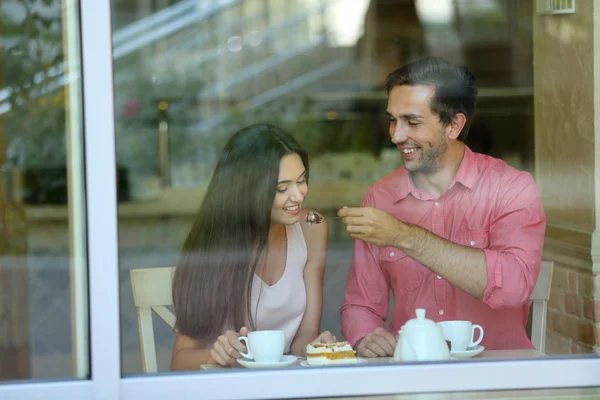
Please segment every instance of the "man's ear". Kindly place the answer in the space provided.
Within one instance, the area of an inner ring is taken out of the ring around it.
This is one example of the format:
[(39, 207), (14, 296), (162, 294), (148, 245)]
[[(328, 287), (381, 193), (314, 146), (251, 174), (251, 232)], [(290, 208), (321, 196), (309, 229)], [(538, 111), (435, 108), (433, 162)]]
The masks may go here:
[(458, 113), (453, 117), (447, 126), (446, 133), (449, 139), (456, 140), (459, 136), (466, 123), (466, 116), (462, 113)]

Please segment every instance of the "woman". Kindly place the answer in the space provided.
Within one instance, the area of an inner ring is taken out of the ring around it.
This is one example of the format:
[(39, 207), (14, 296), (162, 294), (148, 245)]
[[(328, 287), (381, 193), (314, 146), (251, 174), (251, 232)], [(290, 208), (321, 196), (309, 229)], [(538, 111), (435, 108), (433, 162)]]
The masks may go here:
[(192, 228), (185, 241), (173, 280), (173, 298), (176, 316), (177, 335), (171, 361), (171, 370), (198, 369), (201, 364), (233, 365), (246, 346), (237, 339), (252, 330), (281, 330), (285, 332), (286, 342), (285, 352), (304, 357), (306, 345), (312, 342), (330, 342), (336, 340), (328, 331), (319, 335), (322, 306), (323, 279), (327, 244), (327, 224), (308, 225), (304, 220), (303, 201), (308, 191), (308, 156), (291, 136), (280, 128), (267, 124), (256, 124), (243, 129), (232, 137), (223, 150)]

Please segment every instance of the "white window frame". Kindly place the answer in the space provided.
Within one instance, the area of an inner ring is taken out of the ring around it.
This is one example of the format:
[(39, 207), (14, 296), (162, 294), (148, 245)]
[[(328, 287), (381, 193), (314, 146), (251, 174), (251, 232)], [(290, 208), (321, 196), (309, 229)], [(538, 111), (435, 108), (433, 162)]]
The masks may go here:
[(593, 356), (501, 361), (480, 361), (402, 365), (364, 366), (317, 369), (307, 368), (257, 371), (239, 370), (227, 373), (208, 371), (190, 373), (143, 375), (121, 377), (120, 346), (117, 218), (113, 78), (110, 0), (80, 0), (85, 142), (85, 167), (87, 208), (91, 362), (91, 379), (43, 382), (27, 381), (0, 385), (0, 398), (4, 400), (28, 398), (58, 398), (67, 400), (106, 399), (183, 399), (187, 398), (218, 399), (271, 399), (389, 394), (406, 393), (588, 387), (600, 385), (600, 357)]

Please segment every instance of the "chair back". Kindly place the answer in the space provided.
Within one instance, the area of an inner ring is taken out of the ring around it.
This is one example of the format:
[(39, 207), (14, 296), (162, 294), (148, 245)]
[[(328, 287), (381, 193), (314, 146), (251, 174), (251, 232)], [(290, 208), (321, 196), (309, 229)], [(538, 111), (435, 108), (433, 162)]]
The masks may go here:
[(547, 324), (547, 305), (550, 294), (553, 272), (554, 262), (548, 261), (542, 261), (539, 274), (534, 289), (530, 298), (532, 304), (531, 337), (532, 343), (537, 350), (543, 353), (545, 352), (546, 326)]
[(166, 323), (174, 330), (176, 320), (175, 315), (166, 307), (172, 305), (172, 290), (171, 285), (175, 267), (161, 267), (157, 268), (148, 268), (134, 269), (130, 271), (130, 275), (134, 300), (138, 314), (138, 320), (143, 372), (157, 372), (157, 364), (156, 351), (152, 319), (152, 313), (153, 311)]

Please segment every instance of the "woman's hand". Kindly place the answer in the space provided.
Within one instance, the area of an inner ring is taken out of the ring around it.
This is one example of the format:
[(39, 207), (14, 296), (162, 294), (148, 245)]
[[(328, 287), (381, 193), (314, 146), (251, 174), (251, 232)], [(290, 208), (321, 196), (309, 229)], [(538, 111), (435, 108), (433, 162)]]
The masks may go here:
[(246, 347), (239, 339), (240, 336), (246, 336), (248, 333), (248, 328), (242, 327), (239, 333), (232, 331), (227, 331), (222, 335), (217, 338), (211, 349), (210, 354), (213, 360), (218, 364), (225, 366), (231, 365), (236, 362), (237, 359), (241, 358), (240, 352), (246, 352)]
[(328, 331), (324, 331), (326, 332), (321, 333), (318, 337), (311, 342), (311, 344), (326, 343), (333, 343), (337, 341), (335, 336), (334, 336)]

